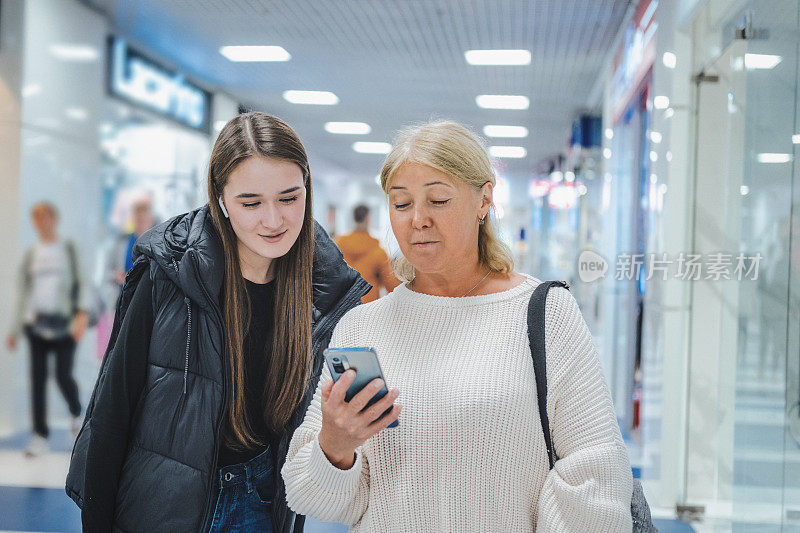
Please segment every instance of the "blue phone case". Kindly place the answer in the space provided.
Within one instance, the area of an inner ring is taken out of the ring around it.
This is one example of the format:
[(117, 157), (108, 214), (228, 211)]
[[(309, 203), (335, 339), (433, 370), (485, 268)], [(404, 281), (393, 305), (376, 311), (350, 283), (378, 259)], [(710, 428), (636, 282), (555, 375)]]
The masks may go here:
[[(329, 348), (324, 351), (325, 361), (335, 383), (344, 372), (337, 372), (335, 366), (339, 364), (345, 365), (344, 370), (351, 368), (356, 371), (355, 379), (346, 392), (345, 398), (348, 402), (369, 383), (378, 377), (384, 381), (384, 385), (368, 403), (366, 407), (371, 406), (385, 396), (388, 392), (385, 379), (375, 350), (371, 348)], [(394, 428), (399, 425), (398, 420), (386, 427)], [(390, 412), (391, 407), (382, 414), (383, 417)], [(333, 362), (334, 358), (340, 358), (339, 363)]]

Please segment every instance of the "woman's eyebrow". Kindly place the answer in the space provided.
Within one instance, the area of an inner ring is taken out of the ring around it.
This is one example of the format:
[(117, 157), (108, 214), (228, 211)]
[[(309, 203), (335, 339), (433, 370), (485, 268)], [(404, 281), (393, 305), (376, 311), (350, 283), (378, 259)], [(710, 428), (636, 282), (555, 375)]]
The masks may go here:
[[(450, 187), (452, 187), (452, 185), (448, 183), (440, 181), (433, 181), (435, 182), (431, 182), (424, 184), (424, 186), (443, 185)], [(406, 190), (407, 188), (405, 187), (397, 186), (393, 186), (388, 190), (396, 190), (394, 189), (402, 190)]]
[[(246, 193), (241, 193), (235, 196), (235, 198), (240, 199), (258, 198), (263, 195), (256, 193), (252, 193), (244, 192)], [(300, 186), (296, 186), (279, 192), (280, 195), (286, 194), (300, 190), (301, 188)]]

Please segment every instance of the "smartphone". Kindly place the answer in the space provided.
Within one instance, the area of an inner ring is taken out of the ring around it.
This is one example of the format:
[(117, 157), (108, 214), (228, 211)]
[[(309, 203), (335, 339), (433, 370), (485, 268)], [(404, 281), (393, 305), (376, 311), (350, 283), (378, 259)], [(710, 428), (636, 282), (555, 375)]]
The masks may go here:
[[(329, 348), (324, 351), (324, 356), (332, 377), (335, 383), (348, 369), (352, 369), (356, 372), (356, 376), (346, 392), (345, 398), (348, 402), (369, 383), (378, 377), (384, 381), (384, 385), (368, 403), (367, 407), (371, 406), (385, 396), (388, 392), (385, 379), (383, 375), (375, 349), (366, 348)], [(399, 426), (398, 421), (394, 421), (388, 427), (392, 428)], [(391, 406), (381, 416), (385, 416), (392, 410)]]

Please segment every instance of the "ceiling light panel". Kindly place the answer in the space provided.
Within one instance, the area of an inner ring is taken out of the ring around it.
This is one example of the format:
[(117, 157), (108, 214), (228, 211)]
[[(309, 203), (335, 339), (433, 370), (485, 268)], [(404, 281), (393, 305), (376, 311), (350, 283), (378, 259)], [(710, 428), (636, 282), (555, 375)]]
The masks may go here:
[(80, 44), (55, 44), (50, 46), (49, 50), (52, 55), (57, 58), (65, 61), (84, 62), (90, 62), (98, 60), (100, 55), (97, 49), (91, 46)]
[(468, 63), (472, 65), (529, 65), (531, 62), (531, 53), (527, 50), (470, 50), (465, 52), (465, 58)]
[(222, 55), (231, 61), (236, 62), (283, 62), (291, 60), (291, 56), (285, 49), (280, 46), (223, 46), (218, 50)]
[(777, 55), (757, 54), (747, 53), (744, 60), (745, 66), (748, 70), (761, 69), (771, 69), (778, 65), (782, 61), (782, 57)]
[(295, 104), (320, 105), (335, 105), (339, 103), (339, 99), (334, 93), (325, 91), (286, 90), (283, 94), (284, 99)]
[(521, 126), (491, 125), (486, 125), (483, 129), (484, 135), (491, 137), (520, 138), (524, 138), (528, 136), (528, 128)]
[(524, 110), (529, 108), (529, 101), (528, 97), (520, 95), (480, 95), (476, 97), (476, 102), (479, 107), (489, 109), (503, 109)]
[(323, 126), (327, 132), (334, 134), (345, 134), (362, 135), (371, 133), (371, 129), (370, 125), (362, 122), (328, 122)]

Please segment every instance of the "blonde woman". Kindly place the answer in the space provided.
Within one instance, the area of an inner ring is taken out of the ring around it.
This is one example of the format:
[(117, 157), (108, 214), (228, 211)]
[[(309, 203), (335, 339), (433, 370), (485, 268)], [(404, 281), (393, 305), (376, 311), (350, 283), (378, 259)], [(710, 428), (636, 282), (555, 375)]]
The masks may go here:
[[(548, 412), (555, 448), (561, 458), (550, 471), (537, 405), (534, 371), (527, 336), (527, 306), (538, 279), (514, 272), (509, 250), (498, 240), (489, 214), (495, 180), (489, 159), (480, 141), (465, 128), (453, 122), (435, 122), (403, 131), (382, 168), (381, 181), (388, 198), (391, 224), (403, 255), (395, 266), (404, 283), (384, 298), (349, 311), (335, 327), (331, 347), (375, 347), (391, 392), (369, 409), (363, 410), (379, 383), (345, 403), (343, 394), (354, 377), (347, 374), (335, 384), (324, 374), (304, 421), (294, 434), (282, 474), (286, 483), (288, 504), (296, 513), (349, 524), (352, 532), (495, 531), (622, 532), (631, 530), (632, 474), (591, 335), (569, 291), (552, 290), (546, 306), (545, 335), (549, 389)], [(399, 428), (383, 430), (399, 417)]]

